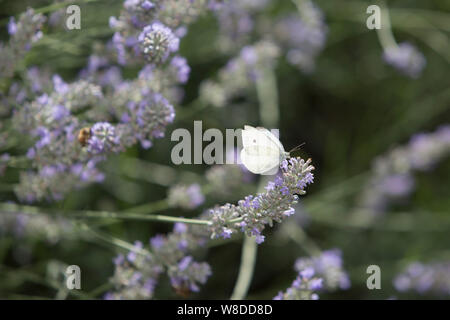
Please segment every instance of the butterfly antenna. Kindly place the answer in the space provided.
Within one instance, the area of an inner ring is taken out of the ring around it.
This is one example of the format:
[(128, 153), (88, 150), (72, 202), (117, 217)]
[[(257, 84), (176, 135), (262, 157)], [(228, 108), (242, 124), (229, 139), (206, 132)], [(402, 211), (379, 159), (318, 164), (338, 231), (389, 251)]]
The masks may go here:
[(306, 144), (305, 142), (295, 147), (288, 152), (291, 153), (296, 151), (299, 150), (302, 146)]

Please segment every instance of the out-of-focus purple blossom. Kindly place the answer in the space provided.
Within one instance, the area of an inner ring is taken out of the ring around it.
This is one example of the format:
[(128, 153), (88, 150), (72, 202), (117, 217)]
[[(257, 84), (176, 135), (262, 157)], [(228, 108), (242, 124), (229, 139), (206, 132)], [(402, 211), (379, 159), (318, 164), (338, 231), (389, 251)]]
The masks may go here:
[(396, 276), (393, 282), (396, 289), (401, 292), (410, 291), (414, 291), (420, 294), (431, 293), (440, 296), (446, 296), (450, 295), (450, 262), (446, 261), (438, 261), (427, 264), (417, 262), (413, 263), (406, 267), (406, 270)]
[(276, 300), (316, 300), (320, 297), (314, 292), (322, 289), (323, 279), (315, 275), (315, 271), (313, 267), (307, 266), (303, 269), (298, 269), (296, 266), (296, 271), (298, 272), (297, 276), (292, 283), (290, 287), (287, 288), (285, 292), (280, 291), (273, 299)]
[(397, 175), (392, 175), (387, 177), (382, 181), (380, 183), (380, 188), (384, 190), (387, 194), (395, 197), (399, 197), (407, 195), (413, 190), (414, 186), (414, 179), (409, 175), (395, 174)]
[(406, 42), (402, 42), (398, 46), (385, 48), (383, 54), (383, 58), (386, 63), (392, 66), (398, 70), (402, 73), (412, 78), (418, 78), (426, 65), (426, 60), (422, 53), (417, 50), (412, 44)]
[(154, 258), (149, 252), (145, 250), (140, 242), (136, 242), (133, 250), (128, 253), (126, 259), (121, 255), (114, 259), (115, 271), (111, 281), (114, 285), (113, 289), (109, 292), (105, 294), (104, 299), (112, 300), (119, 299), (149, 299), (153, 297), (154, 291), (159, 277), (163, 270), (162, 266), (156, 262)]
[[(3, 210), (0, 215), (0, 238), (9, 235), (18, 238), (29, 238), (39, 240), (43, 240), (50, 244), (55, 244), (64, 239), (76, 239), (76, 227), (71, 221), (60, 217), (54, 217), (42, 214), (28, 214), (15, 212), (14, 210), (8, 211), (7, 205), (3, 205)], [(15, 206), (12, 202), (10, 206)]]
[(203, 83), (200, 89), (200, 96), (205, 102), (217, 107), (222, 107), (228, 103), (228, 101), (242, 93), (249, 88), (254, 86), (255, 82), (261, 75), (262, 69), (274, 67), (277, 59), (280, 53), (279, 49), (273, 42), (267, 41), (261, 41), (251, 46), (247, 46), (242, 49), (238, 57), (231, 59), (224, 68), (220, 70), (216, 81), (209, 80)]
[(191, 256), (186, 256), (181, 259), (174, 269), (174, 267), (169, 268), (169, 274), (171, 283), (175, 290), (180, 291), (187, 290), (193, 292), (198, 292), (199, 290), (198, 284), (204, 284), (208, 278), (211, 274), (210, 266), (206, 263), (199, 263), (195, 262)]
[(325, 251), (320, 254), (320, 255), (309, 258), (301, 258), (296, 261), (295, 266), (296, 270), (300, 272), (308, 272), (309, 275), (312, 271), (323, 280), (323, 285), (326, 290), (347, 289), (350, 287), (350, 281), (348, 275), (343, 268), (343, 263), (341, 251), (337, 249)]
[(188, 229), (186, 224), (182, 223), (175, 223), (174, 228), (174, 232), (177, 233), (183, 233), (187, 232), (187, 228)]
[[(172, 286), (177, 293), (182, 294), (199, 291), (199, 285), (204, 284), (211, 274), (210, 266), (206, 263), (201, 263), (194, 261), (193, 257), (186, 253), (198, 248), (203, 245), (206, 241), (208, 234), (207, 230), (203, 227), (177, 223), (174, 227), (174, 231), (165, 236), (157, 235), (150, 239), (150, 244), (151, 252), (140, 246), (129, 252), (135, 252), (131, 264), (123, 261), (124, 259), (115, 262), (115, 272), (111, 280), (114, 285), (114, 289), (109, 293), (108, 298), (113, 299), (135, 299), (152, 298), (157, 281), (161, 273), (166, 272), (169, 277)], [(140, 276), (137, 281), (132, 282), (130, 280), (137, 272)]]
[(9, 77), (13, 76), (17, 64), (24, 56), (26, 52), (30, 50), (32, 45), (40, 39), (41, 39), (43, 35), (41, 29), (46, 19), (45, 16), (39, 13), (37, 15), (34, 10), (29, 7), (25, 12), (20, 15), (17, 22), (13, 16), (10, 19), (7, 27), (10, 38), (8, 45), (4, 45), (0, 42), (0, 53), (2, 58), (0, 60), (0, 77)]
[(298, 2), (298, 6), (299, 14), (292, 14), (282, 18), (274, 27), (274, 31), (276, 39), (287, 52), (287, 60), (304, 72), (313, 72), (315, 65), (315, 60), (318, 55), (324, 48), (328, 29), (324, 21), (324, 17), (322, 11), (311, 1), (307, 0)]
[(14, 35), (17, 31), (17, 25), (14, 17), (11, 17), (8, 23), (8, 31), (9, 35)]
[(225, 1), (215, 0), (209, 0), (208, 7), (216, 15), (219, 25), (219, 34), (218, 45), (220, 49), (226, 52), (232, 51), (243, 46), (243, 44), (249, 40), (251, 35), (255, 28), (255, 15), (266, 7), (269, 2), (268, 0), (260, 0), (256, 1), (252, 0), (229, 0)]
[(176, 78), (179, 83), (185, 83), (188, 81), (190, 72), (190, 68), (188, 64), (186, 59), (180, 56), (176, 56), (171, 59), (170, 64), (171, 67), (174, 73)]
[(156, 250), (160, 249), (164, 244), (165, 243), (165, 239), (164, 236), (160, 235), (156, 235), (150, 239), (150, 244), (153, 249)]
[(193, 209), (199, 206), (204, 202), (205, 198), (203, 194), (199, 185), (197, 184), (190, 185), (176, 185), (171, 188), (168, 193), (168, 201), (171, 207), (178, 207), (186, 209)]
[(373, 164), (372, 175), (363, 190), (360, 200), (360, 206), (367, 211), (374, 217), (385, 211), (390, 202), (400, 197), (407, 197), (414, 189), (415, 181), (413, 175), (414, 171), (429, 171), (442, 159), (446, 157), (450, 152), (450, 126), (445, 125), (430, 133), (422, 133), (414, 135), (406, 145), (395, 148), (387, 154), (380, 157)]

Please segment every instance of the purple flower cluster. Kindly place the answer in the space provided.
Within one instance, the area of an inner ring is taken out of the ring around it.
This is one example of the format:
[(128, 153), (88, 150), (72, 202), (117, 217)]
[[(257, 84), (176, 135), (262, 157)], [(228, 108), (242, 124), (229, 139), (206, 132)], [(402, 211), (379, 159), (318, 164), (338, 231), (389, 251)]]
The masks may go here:
[(217, 19), (219, 26), (218, 47), (225, 52), (232, 52), (241, 47), (250, 40), (252, 32), (254, 32), (256, 28), (256, 14), (265, 8), (269, 2), (268, 0), (229, 0), (225, 1), (217, 0), (210, 0), (208, 4), (209, 9), (213, 11)]
[(275, 26), (274, 33), (276, 40), (287, 52), (287, 60), (293, 65), (305, 72), (313, 72), (315, 65), (315, 60), (318, 55), (323, 49), (325, 45), (327, 33), (327, 27), (324, 21), (324, 17), (322, 11), (311, 1), (307, 0), (305, 1), (298, 1), (298, 5), (299, 15), (292, 14), (282, 18)]
[(292, 282), (291, 286), (287, 288), (285, 292), (280, 291), (273, 299), (276, 300), (318, 300), (319, 297), (316, 291), (321, 290), (323, 286), (323, 279), (318, 275), (313, 267), (306, 267), (303, 269), (299, 270), (296, 267), (298, 274), (294, 281)]
[(245, 46), (237, 57), (230, 60), (224, 68), (220, 70), (216, 81), (208, 80), (203, 83), (200, 90), (200, 96), (205, 102), (216, 107), (222, 107), (228, 103), (231, 99), (241, 94), (253, 86), (257, 78), (261, 76), (261, 68), (274, 67), (279, 54), (279, 49), (274, 43), (267, 41), (261, 41), (251, 46)]
[(94, 167), (101, 160), (80, 151), (80, 146), (77, 141), (78, 132), (82, 126), (79, 120), (74, 114), (82, 109), (99, 102), (102, 97), (100, 87), (81, 81), (68, 85), (59, 76), (55, 75), (53, 79), (53, 91), (50, 95), (43, 93), (33, 101), (15, 110), (13, 117), (14, 128), (18, 131), (33, 137), (34, 143), (32, 147), (28, 149), (27, 156), (32, 162), (33, 170), (21, 173), (20, 183), (15, 190), (18, 197), (23, 201), (32, 202), (45, 199), (50, 200), (60, 200), (68, 192), (75, 188), (82, 187), (88, 183), (100, 181), (104, 176)]
[(140, 62), (143, 58), (150, 63), (159, 64), (167, 60), (169, 54), (178, 51), (180, 38), (185, 35), (186, 31), (185, 24), (188, 24), (195, 20), (200, 14), (206, 10), (205, 0), (155, 0), (151, 1), (147, 0), (126, 0), (119, 18), (111, 17), (109, 23), (111, 28), (116, 31), (111, 42), (117, 53), (118, 62), (123, 65), (130, 63)]
[(7, 45), (0, 43), (0, 78), (13, 76), (17, 64), (24, 56), (26, 52), (30, 50), (32, 44), (41, 39), (43, 35), (41, 29), (46, 19), (44, 15), (35, 13), (33, 9), (28, 8), (26, 12), (22, 13), (17, 22), (14, 17), (11, 17), (7, 26), (10, 37), (9, 44)]
[(439, 296), (446, 296), (450, 295), (450, 261), (439, 261), (427, 264), (419, 263), (420, 262), (413, 263), (406, 267), (405, 271), (395, 277), (393, 282), (396, 289), (401, 292), (411, 291), (415, 291), (420, 294), (424, 294), (430, 292)]
[[(118, 106), (115, 112), (120, 113), (120, 119), (121, 123), (118, 126), (118, 130), (121, 134), (121, 141), (126, 146), (135, 145), (138, 141), (144, 149), (149, 149), (152, 145), (152, 140), (156, 138), (160, 138), (164, 137), (165, 127), (174, 120), (175, 114), (173, 106), (161, 94), (150, 92), (141, 95), (139, 100), (130, 100), (124, 105)], [(119, 89), (116, 94), (121, 95), (122, 91), (126, 86)], [(129, 94), (131, 92), (126, 90), (125, 94)]]
[(205, 200), (204, 196), (199, 185), (197, 184), (193, 184), (189, 185), (176, 185), (170, 188), (168, 194), (168, 202), (171, 207), (178, 207), (189, 210), (194, 209), (201, 205)]
[(383, 54), (383, 58), (385, 62), (401, 72), (402, 73), (412, 78), (418, 78), (426, 65), (426, 60), (422, 53), (417, 50), (411, 43), (404, 42), (394, 47), (389, 47), (384, 50)]
[[(174, 120), (175, 114), (172, 104), (180, 101), (184, 92), (177, 86), (186, 83), (191, 71), (186, 59), (173, 53), (178, 52), (179, 40), (186, 32), (185, 26), (195, 20), (206, 9), (206, 0), (167, 0), (126, 0), (119, 18), (110, 18), (110, 25), (115, 31), (112, 42), (106, 46), (96, 45), (85, 66), (74, 81), (70, 83), (44, 69), (32, 67), (22, 74), (22, 82), (12, 82), (7, 95), (2, 95), (1, 114), (12, 115), (13, 129), (32, 138), (32, 145), (25, 154), (33, 166), (26, 172), (21, 172), (21, 182), (15, 189), (20, 200), (31, 202), (45, 200), (59, 200), (72, 190), (103, 179), (103, 174), (97, 170), (97, 164), (109, 154), (119, 152), (138, 143), (144, 148), (150, 148), (155, 140), (164, 136), (166, 126)], [(29, 9), (17, 21), (12, 17), (8, 26), (11, 39), (8, 46), (0, 45), (2, 56), (0, 72), (4, 76), (4, 69), (11, 68), (7, 76), (14, 74), (14, 65), (8, 57), (22, 57), (25, 51), (42, 36), (40, 30), (46, 17)], [(114, 65), (113, 51), (118, 53), (120, 64), (140, 64), (141, 70), (135, 79), (124, 80), (121, 67)]]
[(87, 142), (87, 151), (93, 154), (99, 154), (113, 152), (119, 145), (120, 141), (120, 137), (116, 135), (115, 127), (110, 124), (106, 122), (100, 122), (94, 124), (90, 130), (90, 137)]
[(104, 299), (110, 300), (123, 299), (151, 299), (158, 279), (163, 270), (161, 266), (156, 262), (153, 256), (147, 250), (143, 249), (143, 245), (141, 241), (136, 241), (133, 247), (126, 256), (120, 254), (114, 259), (115, 271), (113, 276), (110, 280), (114, 285), (114, 290), (105, 294)]
[(350, 280), (347, 273), (343, 268), (342, 252), (338, 249), (333, 249), (331, 250), (323, 251), (320, 255), (309, 258), (299, 258), (295, 264), (295, 269), (299, 272), (308, 268), (312, 268), (318, 276), (323, 279), (323, 289), (331, 291), (338, 289), (348, 289), (350, 286)]
[(250, 195), (244, 199), (239, 201), (237, 205), (227, 204), (209, 210), (210, 229), (212, 238), (229, 238), (232, 233), (241, 231), (250, 236), (255, 236), (257, 242), (262, 243), (265, 237), (261, 234), (266, 225), (272, 226), (274, 222), (281, 222), (294, 213), (293, 205), (298, 202), (298, 195), (302, 195), (306, 193), (304, 189), (309, 184), (313, 182), (313, 173), (314, 168), (311, 164), (311, 159), (305, 161), (299, 158), (293, 158), (283, 161), (281, 166), (282, 170), (282, 175), (276, 177), (275, 181), (269, 183), (266, 188), (266, 192), (254, 196)]
[[(228, 238), (235, 232), (242, 231), (255, 236), (258, 243), (264, 242), (264, 237), (261, 233), (266, 224), (272, 225), (273, 221), (279, 222), (294, 213), (292, 205), (296, 203), (298, 196), (305, 193), (304, 188), (313, 181), (311, 160), (305, 161), (299, 158), (293, 158), (282, 163), (283, 176), (277, 178), (274, 183), (269, 184), (267, 192), (256, 196), (248, 196), (236, 206), (228, 204), (221, 207), (212, 209), (203, 214), (198, 218), (211, 221), (208, 226), (190, 225), (176, 223), (172, 232), (167, 235), (157, 235), (150, 239), (150, 251), (145, 252), (147, 258), (146, 269), (128, 263), (116, 265), (116, 271), (112, 281), (115, 285), (115, 290), (108, 293), (107, 298), (152, 298), (153, 290), (143, 297), (142, 292), (143, 283), (151, 279), (151, 283), (156, 284), (158, 277), (165, 269), (171, 280), (171, 284), (178, 293), (199, 291), (198, 284), (204, 284), (211, 273), (209, 265), (195, 262), (191, 255), (193, 251), (205, 245), (209, 239), (219, 237)], [(319, 288), (319, 283), (306, 273), (303, 276), (304, 283), (310, 283), (315, 288)], [(138, 273), (142, 281), (138, 283), (131, 283), (123, 278), (129, 279), (134, 273)], [(236, 218), (240, 222), (233, 222)]]
[(423, 133), (417, 134), (412, 137), (407, 145), (398, 147), (376, 160), (373, 166), (372, 175), (361, 196), (361, 207), (368, 210), (374, 214), (383, 212), (392, 200), (408, 196), (414, 189), (415, 181), (413, 175), (414, 171), (429, 171), (442, 159), (449, 155), (450, 149), (450, 126), (445, 125), (430, 133)]
[(131, 250), (126, 256), (120, 255), (115, 259), (115, 271), (111, 281), (114, 285), (114, 289), (106, 294), (105, 299), (149, 299), (153, 297), (154, 289), (161, 274), (165, 271), (169, 277), (171, 285), (176, 293), (184, 296), (192, 292), (199, 292), (199, 284), (205, 284), (211, 273), (210, 266), (206, 263), (202, 263), (196, 262), (188, 252), (192, 251), (205, 244), (207, 239), (207, 234), (204, 228), (178, 223), (174, 225), (174, 231), (166, 236), (162, 235), (157, 235), (150, 239), (150, 250), (146, 250), (141, 242), (136, 242), (134, 250)]
[(0, 238), (9, 235), (19, 238), (30, 238), (40, 240), (44, 240), (50, 244), (55, 244), (62, 239), (72, 239), (76, 237), (75, 228), (74, 224), (69, 220), (60, 217), (57, 218), (42, 214), (35, 214), (31, 215), (22, 213), (10, 212), (3, 211), (0, 215)]
[(172, 33), (171, 29), (163, 25), (159, 22), (154, 22), (154, 23), (145, 27), (138, 37), (138, 39), (141, 49), (141, 51), (148, 62), (153, 63), (160, 63), (166, 61), (170, 53), (178, 52), (179, 46), (179, 39)]

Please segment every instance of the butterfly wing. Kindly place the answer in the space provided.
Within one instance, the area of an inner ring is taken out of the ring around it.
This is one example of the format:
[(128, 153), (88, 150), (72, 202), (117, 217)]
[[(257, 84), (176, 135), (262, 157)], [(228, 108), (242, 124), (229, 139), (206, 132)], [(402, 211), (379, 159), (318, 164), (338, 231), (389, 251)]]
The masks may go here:
[(283, 146), (279, 140), (272, 132), (267, 129), (262, 127), (258, 127), (257, 130), (264, 134), (266, 137), (268, 139), (273, 143), (277, 145), (280, 151), (280, 154), (283, 155), (285, 154), (285, 150)]
[(279, 152), (277, 148), (272, 148), (264, 146), (250, 146), (241, 150), (241, 160), (245, 167), (251, 172), (256, 174), (267, 175), (271, 175), (277, 173), (280, 162)]
[(256, 174), (268, 175), (275, 174), (278, 170), (279, 165), (285, 154), (284, 149), (281, 143), (271, 132), (264, 128), (256, 128), (249, 126), (245, 126), (242, 135), (243, 148), (241, 151), (241, 160), (248, 170)]

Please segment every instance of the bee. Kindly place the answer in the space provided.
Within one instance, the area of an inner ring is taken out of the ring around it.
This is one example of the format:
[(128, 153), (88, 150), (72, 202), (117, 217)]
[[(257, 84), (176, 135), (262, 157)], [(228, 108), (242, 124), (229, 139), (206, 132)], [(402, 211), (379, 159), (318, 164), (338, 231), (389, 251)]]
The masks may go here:
[(91, 128), (87, 127), (85, 127), (80, 130), (78, 134), (78, 142), (79, 142), (82, 147), (83, 145), (83, 147), (87, 145), (87, 141), (90, 139), (91, 135)]
[(189, 288), (185, 285), (180, 285), (182, 286), (173, 287), (174, 290), (177, 295), (182, 297), (183, 298), (188, 298), (191, 292)]

